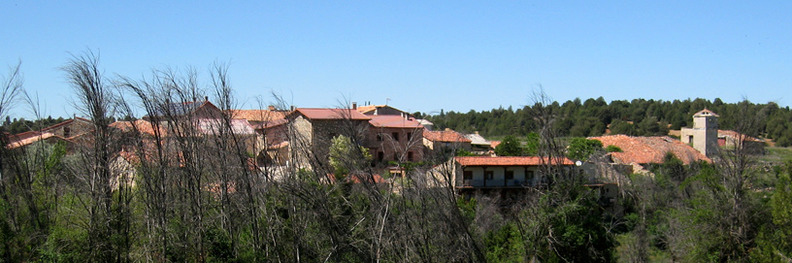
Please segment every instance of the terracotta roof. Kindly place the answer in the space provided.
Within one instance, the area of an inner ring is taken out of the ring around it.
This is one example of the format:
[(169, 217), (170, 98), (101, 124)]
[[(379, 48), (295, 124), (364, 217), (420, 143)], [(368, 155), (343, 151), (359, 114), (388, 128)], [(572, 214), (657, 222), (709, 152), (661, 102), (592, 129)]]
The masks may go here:
[(5, 146), (9, 149), (13, 149), (29, 145), (39, 141), (42, 141), (50, 139), (54, 139), (66, 141), (68, 142), (69, 140), (60, 136), (54, 134), (52, 133), (47, 132), (38, 134), (34, 136), (28, 137), (21, 140), (17, 140)]
[[(527, 156), (522, 156), (518, 157), (512, 156), (501, 156), (497, 157), (483, 156), (466, 156), (464, 157), (455, 157), (456, 162), (463, 166), (535, 166), (552, 163), (545, 157)], [(573, 165), (574, 163), (565, 157), (560, 160), (552, 160), (556, 162), (560, 161), (564, 165)]]
[(623, 135), (611, 135), (607, 136), (593, 137), (588, 138), (601, 141), (604, 147), (614, 145), (622, 149), (622, 152), (614, 152), (610, 153), (613, 159), (621, 163), (628, 164), (637, 163), (635, 164), (662, 163), (666, 153), (672, 153), (684, 163), (687, 164), (701, 160), (711, 162), (709, 158), (704, 155), (690, 146), (668, 136), (644, 137), (635, 137)]
[(320, 108), (299, 108), (294, 111), (309, 119), (318, 120), (340, 120), (344, 119), (357, 120), (369, 120), (369, 117), (355, 110), (349, 109)]
[(284, 119), (276, 119), (278, 120), (269, 121), (261, 123), (262, 124), (254, 125), (255, 130), (256, 129), (264, 129), (271, 128), (288, 123), (288, 120)]
[(372, 126), (382, 128), (423, 128), (423, 126), (413, 118), (405, 118), (401, 116), (395, 115), (376, 115), (372, 116), (369, 122)]
[(702, 111), (697, 112), (693, 115), (694, 117), (699, 116), (710, 116), (719, 117), (719, 115), (713, 112), (712, 111), (705, 108), (706, 109), (700, 110)]
[(249, 121), (260, 122), (267, 122), (284, 119), (288, 112), (284, 111), (258, 110), (230, 110), (229, 113), (233, 119), (244, 119)]
[(433, 131), (425, 130), (423, 133), (423, 137), (431, 141), (438, 142), (465, 142), (469, 143), (472, 141), (463, 135), (455, 131), (451, 130), (437, 131)]
[(380, 106), (376, 105), (367, 105), (365, 106), (359, 106), (357, 107), (357, 111), (366, 114), (364, 113), (370, 112), (374, 110), (378, 107)]
[(738, 133), (738, 132), (730, 130), (718, 130), (718, 137), (730, 137), (736, 140), (742, 137), (744, 141), (748, 141), (761, 142), (763, 141), (757, 138)]
[(9, 135), (10, 144), (34, 137), (40, 136), (42, 133), (38, 131), (27, 131), (25, 132), (19, 133), (17, 134)]
[(491, 141), (490, 143), (490, 147), (494, 149), (495, 148), (502, 143), (500, 142), (502, 141)]
[[(141, 119), (133, 121), (116, 121), (108, 126), (119, 129), (123, 131), (131, 131), (136, 128), (140, 133), (155, 136), (154, 127), (151, 122)], [(167, 131), (165, 127), (159, 126), (159, 130), (160, 136), (167, 136)]]

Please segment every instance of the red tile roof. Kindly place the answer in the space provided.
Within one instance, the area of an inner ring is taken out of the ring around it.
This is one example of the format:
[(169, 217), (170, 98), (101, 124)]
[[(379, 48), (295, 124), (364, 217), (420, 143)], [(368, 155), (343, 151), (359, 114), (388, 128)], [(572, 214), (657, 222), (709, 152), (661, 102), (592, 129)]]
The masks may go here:
[(564, 165), (573, 165), (574, 163), (569, 159), (564, 157), (559, 160), (551, 160), (545, 157), (527, 156), (522, 156), (518, 157), (512, 156), (501, 156), (497, 157), (483, 156), (467, 156), (463, 157), (455, 157), (456, 162), (463, 166), (535, 166), (553, 163), (560, 163)]
[(284, 119), (287, 114), (287, 111), (281, 111), (259, 110), (230, 110), (229, 113), (233, 119), (244, 119), (249, 121), (258, 122), (269, 122)]
[(266, 129), (271, 128), (285, 124), (289, 123), (288, 122), (288, 120), (284, 119), (278, 119), (276, 120), (264, 122), (260, 124), (256, 125), (254, 125), (254, 128), (258, 130), (261, 129)]
[[(123, 131), (131, 131), (136, 128), (141, 133), (153, 136), (155, 135), (154, 125), (150, 121), (139, 119), (134, 121), (116, 121), (108, 126), (119, 129)], [(159, 126), (159, 132), (160, 136), (167, 136), (167, 131), (165, 127)]]
[(413, 118), (405, 118), (401, 116), (395, 115), (376, 115), (372, 116), (369, 122), (372, 126), (380, 128), (424, 128), (421, 124)]
[(369, 117), (355, 110), (349, 109), (318, 108), (299, 108), (294, 111), (309, 119), (318, 120), (340, 120), (344, 119), (357, 120), (369, 120)]
[(374, 105), (368, 105), (364, 106), (359, 106), (357, 107), (357, 111), (365, 114), (366, 113), (372, 111), (374, 111), (377, 107), (381, 107), (382, 106)]
[(49, 140), (49, 139), (66, 141), (69, 142), (69, 140), (67, 139), (49, 132), (41, 133), (36, 132), (35, 136), (30, 136), (24, 139), (14, 141), (5, 146), (9, 149), (13, 149), (29, 145), (39, 141)]
[(472, 141), (463, 135), (455, 131), (451, 130), (437, 131), (433, 131), (425, 130), (423, 133), (424, 138), (431, 141), (438, 142), (465, 142), (469, 143)]
[(490, 143), (490, 147), (493, 149), (497, 147), (497, 146), (501, 144), (501, 141), (491, 141)]
[(666, 153), (672, 153), (684, 163), (687, 164), (701, 160), (711, 162), (709, 158), (704, 155), (690, 146), (668, 136), (644, 137), (635, 137), (623, 135), (611, 135), (607, 136), (593, 137), (588, 138), (601, 141), (604, 147), (614, 145), (622, 149), (622, 152), (614, 152), (610, 153), (613, 159), (618, 162), (626, 164), (633, 164), (662, 163)]
[(42, 135), (42, 133), (38, 131), (28, 131), (20, 133), (17, 134), (9, 135), (9, 144), (10, 144), (24, 140)]

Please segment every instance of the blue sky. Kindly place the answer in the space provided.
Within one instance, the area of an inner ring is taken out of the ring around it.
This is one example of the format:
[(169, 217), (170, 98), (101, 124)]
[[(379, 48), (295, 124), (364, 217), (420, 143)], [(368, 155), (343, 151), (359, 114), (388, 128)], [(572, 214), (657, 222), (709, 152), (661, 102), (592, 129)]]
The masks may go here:
[[(729, 103), (746, 98), (755, 102), (774, 101), (785, 107), (792, 104), (792, 35), (792, 1), (763, 2), (735, 1), (500, 1), (300, 1), (166, 1), (11, 1), (0, 1), (0, 71), (21, 61), (27, 91), (38, 96), (45, 115), (68, 116), (74, 114), (72, 91), (60, 70), (72, 53), (98, 50), (106, 77), (121, 75), (138, 78), (159, 67), (194, 68), (203, 74), (214, 61), (229, 62), (231, 80), (242, 108), (257, 108), (256, 96), (269, 103), (273, 91), (299, 107), (334, 107), (341, 100), (384, 104), (389, 97), (391, 105), (404, 110), (437, 113), (440, 109), (462, 111), (529, 105), (532, 91), (541, 86), (555, 101), (603, 96), (607, 101), (640, 98), (669, 100), (701, 97), (711, 100), (718, 97)], [(31, 112), (21, 105), (11, 114), (27, 117)]]

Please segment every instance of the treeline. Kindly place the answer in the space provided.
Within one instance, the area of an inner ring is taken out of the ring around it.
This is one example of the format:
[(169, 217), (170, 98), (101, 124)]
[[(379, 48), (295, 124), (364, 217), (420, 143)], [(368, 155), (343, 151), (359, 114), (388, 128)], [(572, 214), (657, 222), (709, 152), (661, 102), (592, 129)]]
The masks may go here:
[[(547, 110), (554, 112), (558, 115), (556, 126), (563, 136), (583, 137), (603, 135), (609, 127), (611, 133), (640, 136), (665, 135), (669, 129), (677, 130), (683, 127), (691, 127), (693, 114), (705, 108), (709, 109), (720, 115), (719, 124), (720, 129), (734, 129), (737, 119), (744, 117), (737, 114), (741, 104), (745, 104), (748, 116), (760, 120), (756, 129), (744, 132), (750, 135), (773, 139), (779, 146), (792, 146), (792, 111), (787, 107), (780, 107), (775, 103), (757, 104), (747, 101), (736, 103), (725, 103), (719, 98), (709, 101), (702, 98), (672, 101), (635, 99), (631, 101), (619, 100), (608, 103), (600, 96), (596, 99), (591, 98), (584, 101), (576, 99), (562, 103), (554, 102), (546, 104)], [(477, 131), (486, 136), (500, 136), (511, 135), (524, 136), (538, 129), (538, 125), (530, 115), (531, 109), (540, 106), (534, 105), (516, 109), (510, 107), (478, 112), (472, 110), (466, 113), (450, 111), (434, 115), (416, 114), (433, 122), (438, 129), (449, 128), (463, 132)]]
[(16, 134), (29, 131), (34, 131), (42, 129), (64, 121), (65, 120), (63, 117), (53, 118), (50, 116), (31, 121), (24, 118), (14, 118), (13, 120), (8, 116), (6, 116), (6, 120), (2, 124), (5, 132), (12, 134)]

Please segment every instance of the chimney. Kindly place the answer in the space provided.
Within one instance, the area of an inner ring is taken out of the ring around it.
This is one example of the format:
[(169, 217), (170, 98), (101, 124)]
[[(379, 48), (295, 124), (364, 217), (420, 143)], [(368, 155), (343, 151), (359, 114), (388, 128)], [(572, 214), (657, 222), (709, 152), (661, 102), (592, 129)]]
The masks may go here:
[(205, 101), (208, 101), (208, 96), (206, 96), (204, 97)]
[(445, 131), (451, 131), (451, 129), (449, 128), (445, 128)]
[(352, 102), (352, 109), (355, 110), (357, 109), (357, 102)]
[(270, 111), (275, 111), (276, 109), (274, 105), (269, 105), (268, 108)]

